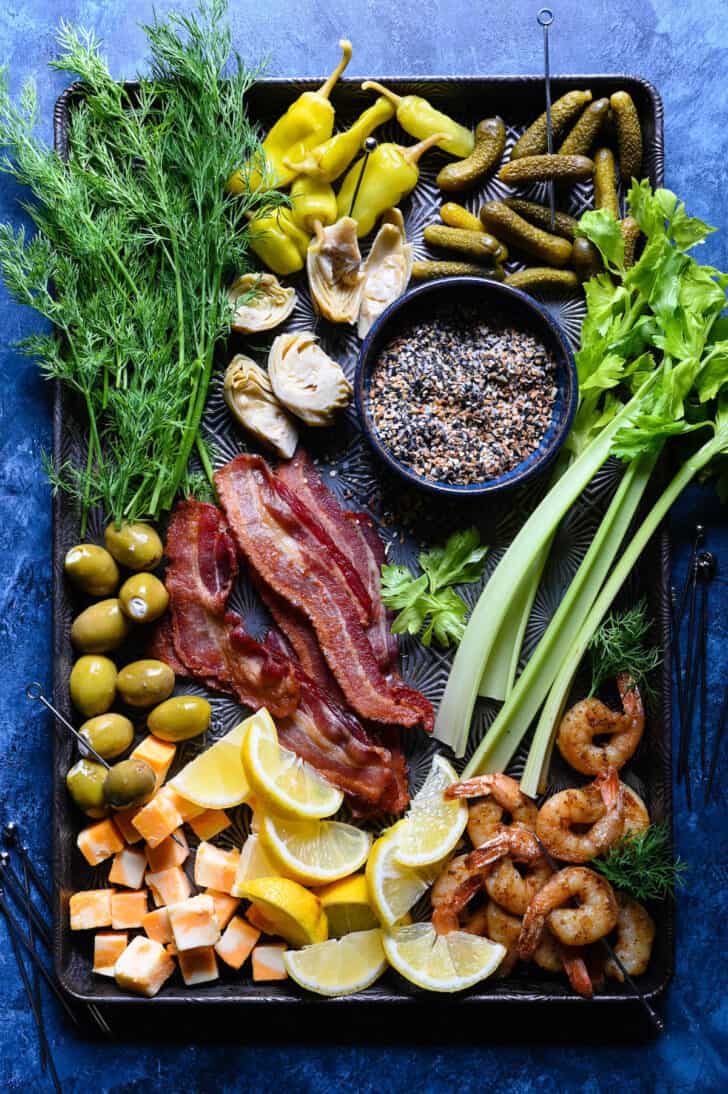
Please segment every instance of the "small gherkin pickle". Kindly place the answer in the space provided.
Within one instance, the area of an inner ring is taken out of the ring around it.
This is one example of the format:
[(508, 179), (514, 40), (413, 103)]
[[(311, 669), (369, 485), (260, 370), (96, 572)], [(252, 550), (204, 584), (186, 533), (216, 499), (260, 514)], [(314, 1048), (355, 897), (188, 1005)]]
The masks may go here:
[[(558, 133), (566, 127), (593, 98), (590, 90), (573, 90), (560, 97), (552, 104), (551, 113), (553, 132)], [(545, 111), (528, 128), (515, 144), (511, 154), (511, 159), (517, 159), (541, 154), (547, 150), (547, 117)]]
[(620, 221), (620, 227), (624, 242), (624, 266), (626, 270), (634, 266), (636, 246), (641, 233), (639, 225), (634, 217), (629, 216)]
[(450, 227), (480, 232), (482, 231), (482, 224), (478, 217), (466, 209), (465, 207), (454, 202), (445, 202), (440, 209), (440, 216), (443, 223)]
[(568, 181), (584, 179), (590, 177), (593, 172), (593, 162), (590, 158), (579, 155), (538, 154), (513, 160), (503, 166), (498, 176), (501, 180), (509, 184), (518, 184), (550, 179)]
[(574, 241), (572, 253), (572, 264), (579, 278), (583, 282), (603, 271), (603, 263), (600, 253), (591, 241), (582, 236)]
[(531, 224), (512, 209), (499, 201), (491, 201), (484, 204), (480, 212), (481, 220), (486, 228), (495, 232), (509, 244), (516, 246), (541, 261), (557, 267), (565, 266), (571, 258), (572, 244), (564, 238), (547, 232)]
[(630, 95), (623, 90), (613, 94), (610, 99), (611, 111), (616, 127), (619, 155), (619, 164), (622, 179), (627, 185), (633, 177), (639, 178), (641, 171), (643, 152), (643, 142), (638, 112)]
[(448, 164), (440, 170), (436, 178), (437, 186), (444, 191), (459, 191), (473, 186), (498, 164), (503, 154), (506, 134), (505, 124), (499, 116), (482, 120), (475, 129), (475, 146), (470, 155), (464, 159)]
[(555, 211), (553, 229), (551, 226), (550, 211), (548, 207), (535, 202), (519, 198), (508, 197), (503, 200), (504, 204), (525, 219), (538, 227), (570, 240), (575, 238), (579, 220), (561, 211)]
[(424, 229), (424, 241), (429, 245), (451, 250), (464, 255), (471, 259), (489, 262), (493, 264), (497, 261), (504, 261), (507, 256), (501, 257), (502, 253), (505, 249), (498, 239), (482, 231), (476, 232), (465, 229), (453, 228), (443, 225), (431, 224)]
[(577, 274), (570, 270), (558, 269), (547, 267), (531, 267), (531, 268), (518, 271), (506, 277), (505, 284), (521, 289), (527, 292), (542, 290), (573, 290), (578, 288), (580, 284)]
[(412, 279), (419, 281), (429, 280), (444, 277), (467, 276), (480, 277), (486, 279), (502, 281), (504, 277), (504, 272), (501, 266), (495, 266), (491, 268), (482, 267), (472, 263), (453, 261), (414, 261), (412, 269)]
[(573, 127), (566, 136), (558, 149), (558, 154), (565, 155), (587, 155), (607, 116), (609, 109), (609, 98), (600, 98), (587, 106)]
[(615, 162), (614, 155), (611, 149), (604, 147), (597, 150), (594, 156), (594, 208), (599, 209), (606, 209), (618, 220), (620, 215)]

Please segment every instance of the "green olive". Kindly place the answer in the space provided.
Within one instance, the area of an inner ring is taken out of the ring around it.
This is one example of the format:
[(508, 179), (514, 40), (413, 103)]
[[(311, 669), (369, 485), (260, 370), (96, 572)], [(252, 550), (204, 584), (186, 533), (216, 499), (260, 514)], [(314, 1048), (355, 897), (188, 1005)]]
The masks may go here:
[(71, 628), (71, 639), (74, 645), (85, 653), (103, 653), (115, 649), (124, 641), (130, 630), (130, 624), (122, 611), (119, 599), (111, 598), (92, 604), (77, 616)]
[(117, 680), (117, 688), (120, 696), (129, 706), (143, 708), (152, 707), (169, 697), (174, 687), (175, 677), (173, 670), (167, 665), (159, 660), (147, 659), (130, 663), (119, 672)]
[(104, 794), (104, 785), (107, 774), (107, 768), (100, 764), (86, 759), (81, 759), (69, 770), (66, 776), (66, 784), (69, 792), (76, 805), (85, 813), (92, 817), (103, 817), (109, 812)]
[(116, 691), (117, 671), (115, 664), (107, 657), (91, 655), (79, 657), (73, 667), (69, 679), (69, 687), (71, 698), (76, 708), (87, 718), (106, 713), (110, 708), (114, 701)]
[(105, 539), (106, 547), (117, 561), (128, 568), (137, 571), (154, 569), (162, 559), (163, 545), (157, 533), (151, 526), (141, 523), (123, 524), (118, 530), (113, 524), (105, 529)]
[(148, 573), (138, 573), (128, 578), (124, 583), (119, 592), (119, 598), (123, 612), (134, 622), (145, 623), (155, 620), (163, 614), (169, 604), (169, 595), (163, 583), (155, 575)]
[(173, 742), (182, 741), (196, 736), (204, 732), (209, 726), (212, 713), (210, 703), (199, 696), (181, 695), (167, 699), (150, 712), (147, 719), (148, 728), (156, 736), (164, 740)]
[(64, 569), (70, 580), (79, 588), (90, 596), (97, 597), (110, 596), (117, 589), (120, 578), (118, 567), (112, 555), (106, 550), (98, 545), (82, 543), (71, 548), (65, 556)]
[(79, 733), (101, 757), (108, 760), (119, 756), (129, 748), (133, 740), (134, 734), (134, 726), (130, 719), (118, 713), (106, 713), (87, 720), (80, 728)]
[(153, 793), (156, 783), (154, 771), (146, 761), (137, 759), (130, 759), (119, 762), (108, 770), (103, 786), (104, 799), (112, 808), (122, 809), (139, 802)]

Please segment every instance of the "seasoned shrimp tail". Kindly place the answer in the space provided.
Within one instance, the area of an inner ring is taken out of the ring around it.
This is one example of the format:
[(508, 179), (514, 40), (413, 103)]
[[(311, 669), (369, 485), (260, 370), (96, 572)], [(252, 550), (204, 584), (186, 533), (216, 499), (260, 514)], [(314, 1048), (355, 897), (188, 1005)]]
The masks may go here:
[[(577, 703), (566, 712), (560, 724), (556, 740), (557, 746), (566, 762), (582, 774), (595, 775), (610, 766), (620, 770), (635, 753), (644, 732), (645, 722), (644, 706), (637, 686), (629, 673), (621, 673), (615, 678), (623, 709), (621, 713), (612, 710), (598, 699), (590, 697)], [(596, 738), (607, 739), (595, 744)]]
[(559, 945), (560, 954), (563, 967), (572, 988), (580, 995), (587, 998), (593, 998), (593, 983), (585, 961), (581, 952), (572, 950), (562, 945)]
[[(616, 939), (613, 945), (614, 951), (629, 975), (638, 976), (646, 972), (650, 959), (656, 930), (654, 920), (642, 905), (624, 893), (618, 892), (616, 896), (618, 905), (618, 915), (616, 927)], [(605, 972), (608, 977), (623, 982), (624, 976), (616, 962), (611, 957), (605, 964)]]
[(519, 944), (519, 953), (522, 959), (529, 959), (536, 949), (547, 921), (550, 928), (560, 942), (568, 946), (585, 946), (603, 937), (613, 929), (617, 921), (618, 907), (611, 885), (604, 877), (585, 867), (567, 867), (552, 876), (533, 898), (524, 915)]
[(491, 773), (453, 784), (445, 792), (445, 796), (452, 799), (457, 798), (476, 799), (469, 806), (468, 834), (474, 846), (478, 847), (507, 823), (515, 823), (534, 829), (538, 811), (535, 802), (521, 791), (519, 783), (511, 777), (501, 773)]
[(536, 826), (536, 833), (550, 854), (564, 862), (584, 863), (604, 853), (622, 837), (624, 826), (624, 789), (614, 768), (599, 774), (593, 783), (581, 788), (571, 788), (555, 794), (545, 802), (539, 811)]

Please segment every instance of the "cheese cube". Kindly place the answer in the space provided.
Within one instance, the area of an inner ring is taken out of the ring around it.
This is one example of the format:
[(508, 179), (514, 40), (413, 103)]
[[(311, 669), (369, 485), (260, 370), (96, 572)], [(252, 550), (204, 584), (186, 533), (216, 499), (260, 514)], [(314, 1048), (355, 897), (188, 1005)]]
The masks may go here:
[(175, 867), (158, 873), (148, 872), (145, 876), (146, 883), (151, 890), (156, 905), (170, 905), (187, 899), (193, 889), (187, 876), (180, 867)]
[(161, 944), (149, 938), (140, 935), (135, 937), (118, 959), (115, 968), (114, 973), (118, 987), (149, 997), (155, 996), (163, 984), (172, 974), (176, 966)]
[(247, 919), (255, 928), (259, 929), (262, 933), (270, 935), (276, 935), (276, 929), (266, 918), (264, 914), (257, 905), (251, 904), (246, 911), (245, 915)]
[(168, 799), (156, 794), (153, 799), (143, 807), (133, 819), (132, 824), (152, 848), (156, 848), (182, 824), (182, 818)]
[(234, 849), (227, 851), (203, 841), (197, 848), (194, 869), (194, 881), (201, 888), (209, 887), (230, 894), (234, 884), (239, 860), (239, 851)]
[(209, 982), (215, 980), (219, 977), (215, 952), (212, 946), (204, 946), (197, 948), (178, 952), (179, 965), (185, 984), (189, 986)]
[(114, 893), (111, 898), (112, 928), (121, 930), (141, 927), (143, 919), (148, 909), (147, 889), (138, 891)]
[(77, 837), (77, 845), (83, 856), (91, 866), (96, 866), (124, 848), (124, 842), (118, 830), (111, 819), (107, 818), (82, 830)]
[(169, 906), (168, 911), (174, 942), (179, 951), (214, 945), (220, 937), (220, 931), (214, 915), (214, 903), (211, 896), (201, 894)]
[(127, 844), (134, 844), (142, 840), (142, 836), (132, 824), (133, 819), (139, 812), (143, 806), (139, 805), (135, 805), (126, 809), (114, 811), (114, 822), (118, 828)]
[(231, 890), (232, 895), (239, 895), (238, 890), (248, 881), (263, 877), (271, 877), (280, 876), (280, 871), (272, 862), (263, 848), (257, 835), (250, 835), (245, 841), (241, 849), (235, 880)]
[(240, 903), (239, 899), (212, 888), (208, 888), (205, 893), (213, 898), (214, 906), (214, 912), (220, 931), (224, 930), (234, 913)]
[(161, 796), (166, 797), (174, 807), (182, 818), (184, 822), (188, 821), (199, 816), (207, 811), (204, 806), (199, 806), (189, 801), (182, 796), (170, 785), (164, 785), (159, 792)]
[(284, 944), (257, 945), (252, 952), (252, 968), (254, 981), (261, 981), (284, 980), (288, 975), (283, 960), (283, 955), (288, 947)]
[(109, 881), (114, 884), (122, 885), (128, 888), (137, 889), (141, 888), (147, 863), (147, 858), (143, 851), (126, 848), (115, 855), (109, 875)]
[(231, 825), (231, 821), (224, 810), (209, 809), (196, 816), (189, 819), (189, 824), (199, 840), (210, 840)]
[(150, 734), (140, 742), (130, 754), (130, 758), (145, 760), (153, 770), (156, 777), (156, 789), (159, 790), (165, 780), (175, 756), (177, 746), (173, 743), (164, 741)]
[(180, 827), (157, 846), (153, 847), (148, 844), (146, 846), (146, 859), (152, 872), (157, 872), (183, 865), (189, 854), (189, 849), (184, 830)]
[(169, 917), (168, 911), (166, 907), (160, 907), (146, 914), (142, 920), (142, 927), (148, 936), (154, 940), (162, 944), (171, 942), (173, 937)]
[(100, 932), (95, 935), (94, 942), (94, 951), (93, 972), (99, 975), (113, 977), (115, 964), (122, 952), (126, 949), (128, 942), (128, 932)]
[(111, 901), (114, 889), (98, 889), (77, 892), (71, 895), (69, 904), (70, 922), (70, 930), (84, 930), (97, 928), (110, 927), (112, 922)]
[(234, 916), (214, 948), (221, 959), (231, 967), (237, 970), (242, 966), (260, 938), (260, 931), (252, 927), (243, 917)]

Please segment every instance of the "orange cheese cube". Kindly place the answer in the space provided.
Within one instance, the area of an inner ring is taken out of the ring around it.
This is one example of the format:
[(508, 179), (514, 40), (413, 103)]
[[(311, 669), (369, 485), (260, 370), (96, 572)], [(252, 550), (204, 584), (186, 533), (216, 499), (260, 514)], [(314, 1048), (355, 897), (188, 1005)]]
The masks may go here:
[(94, 951), (93, 972), (99, 975), (113, 977), (115, 964), (122, 952), (126, 949), (128, 942), (128, 932), (100, 932), (95, 935), (94, 942)]
[(157, 846), (153, 847), (148, 844), (146, 846), (146, 859), (152, 872), (157, 872), (169, 869), (175, 866), (181, 866), (186, 860), (189, 854), (189, 849), (184, 830), (180, 827)]
[(201, 840), (210, 840), (232, 824), (225, 810), (208, 809), (197, 816), (190, 818), (189, 823), (196, 836)]
[(245, 915), (248, 922), (265, 934), (272, 935), (276, 934), (275, 928), (266, 918), (257, 905), (251, 904), (246, 911)]
[(231, 891), (233, 895), (238, 895), (238, 891), (246, 882), (263, 877), (271, 877), (280, 876), (280, 870), (276, 867), (263, 848), (257, 835), (251, 834), (245, 841), (241, 849), (235, 881)]
[(170, 905), (187, 899), (193, 889), (187, 876), (180, 867), (175, 867), (158, 873), (148, 872), (145, 876), (146, 883), (151, 890), (156, 905)]
[(174, 743), (164, 741), (150, 734), (140, 742), (130, 754), (130, 758), (145, 760), (155, 773), (157, 790), (161, 787), (166, 778), (176, 753), (176, 747)]
[(182, 819), (168, 799), (156, 794), (153, 799), (143, 807), (133, 819), (132, 824), (152, 848), (156, 848), (182, 824)]
[(147, 889), (137, 891), (114, 893), (111, 898), (112, 927), (116, 930), (128, 929), (141, 927), (143, 919), (148, 909), (148, 902)]
[(91, 866), (96, 866), (124, 848), (124, 842), (113, 821), (108, 818), (81, 830), (77, 838), (77, 845), (83, 856)]
[(182, 797), (171, 785), (167, 785), (162, 787), (159, 793), (168, 799), (185, 822), (197, 817), (206, 812), (205, 807), (196, 805)]
[(221, 959), (231, 967), (237, 970), (242, 966), (260, 938), (260, 931), (251, 926), (243, 917), (234, 916), (214, 948)]
[(169, 916), (174, 942), (179, 951), (214, 945), (220, 937), (220, 932), (214, 913), (214, 903), (211, 896), (200, 894), (168, 907)]
[(173, 937), (167, 907), (159, 907), (145, 915), (142, 920), (142, 927), (148, 936), (159, 943), (164, 944), (171, 942)]
[(114, 889), (98, 889), (77, 892), (71, 895), (69, 904), (70, 922), (70, 930), (84, 930), (97, 928), (110, 927), (112, 922), (111, 903), (111, 898), (114, 893)]
[(133, 826), (132, 821), (143, 806), (139, 805), (135, 805), (126, 809), (114, 811), (114, 822), (118, 828), (127, 844), (134, 844), (142, 840), (141, 833)]
[(194, 867), (194, 879), (199, 888), (212, 888), (230, 894), (234, 884), (240, 855), (239, 851), (234, 849), (227, 851), (203, 841), (197, 848)]
[(288, 975), (283, 960), (283, 956), (287, 948), (285, 944), (257, 945), (252, 952), (252, 961), (253, 981), (286, 980)]
[(141, 888), (147, 863), (147, 858), (143, 851), (126, 848), (115, 855), (109, 875), (109, 882), (133, 889)]
[(178, 955), (179, 965), (185, 984), (189, 986), (216, 980), (219, 976), (215, 952), (212, 946), (203, 946), (198, 948), (179, 951)]
[(172, 974), (176, 966), (161, 944), (142, 935), (137, 935), (117, 960), (114, 973), (118, 987), (149, 997), (155, 996), (163, 984)]
[(209, 887), (205, 893), (213, 898), (214, 906), (214, 912), (220, 931), (224, 930), (234, 913), (240, 903), (240, 899), (231, 896), (227, 894)]

